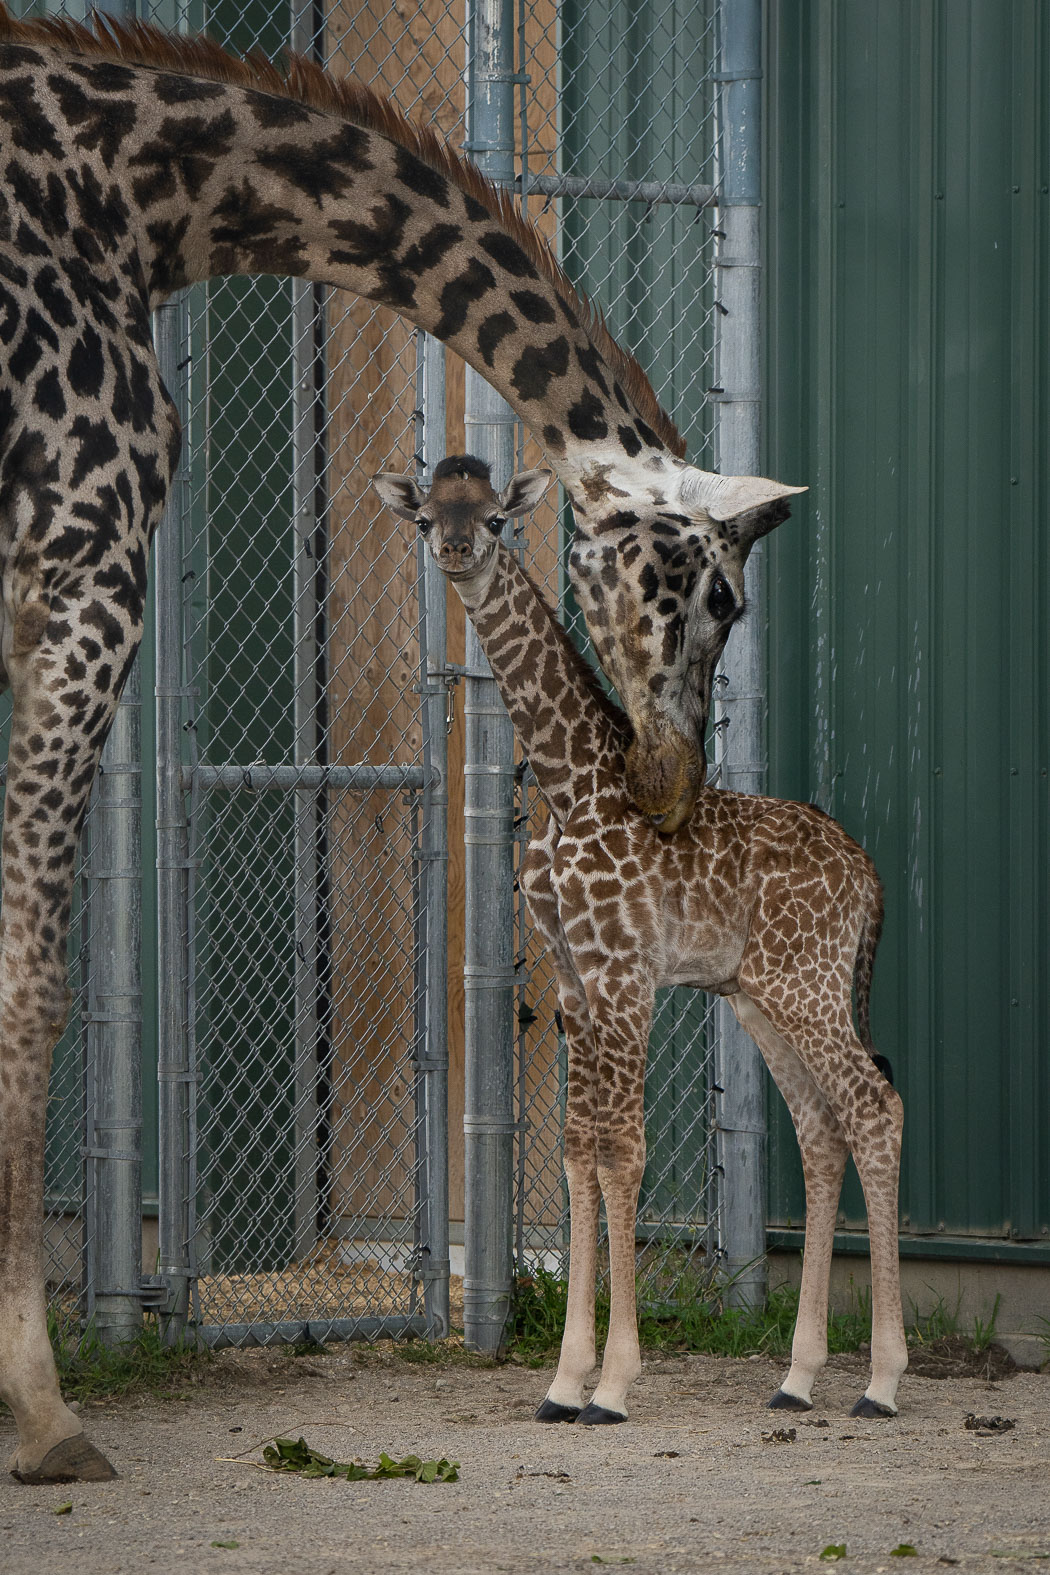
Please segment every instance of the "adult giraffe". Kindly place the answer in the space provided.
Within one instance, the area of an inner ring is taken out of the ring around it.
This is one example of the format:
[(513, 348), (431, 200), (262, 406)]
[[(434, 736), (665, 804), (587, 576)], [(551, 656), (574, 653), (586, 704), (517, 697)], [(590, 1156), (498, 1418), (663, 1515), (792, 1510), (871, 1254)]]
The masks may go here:
[(670, 831), (688, 816), (704, 776), (702, 741), (713, 675), (694, 655), (691, 601), (701, 561), (716, 557), (737, 598), (751, 544), (785, 516), (788, 488), (763, 479), (714, 477), (684, 463), (680, 438), (636, 363), (620, 350), (513, 203), (442, 144), (357, 83), (340, 83), (300, 59), (285, 74), (257, 59), (242, 63), (210, 43), (99, 19), (93, 31), (64, 21), (15, 22), (0, 8), (0, 543), (3, 555), (3, 668), (14, 702), (3, 840), (4, 892), (0, 972), (0, 1387), (20, 1429), (12, 1469), (25, 1482), (108, 1476), (112, 1471), (61, 1400), (46, 1331), (41, 1247), (45, 1107), (50, 1056), (69, 1012), (65, 955), (76, 845), (99, 755), (141, 634), (149, 541), (160, 517), (180, 442), (176, 412), (157, 372), (149, 313), (177, 288), (221, 274), (272, 273), (322, 281), (387, 305), (443, 340), (494, 383), (540, 439), (572, 498), (578, 529), (571, 572), (602, 662), (621, 693), (636, 734), (628, 757), (629, 788), (639, 808)]

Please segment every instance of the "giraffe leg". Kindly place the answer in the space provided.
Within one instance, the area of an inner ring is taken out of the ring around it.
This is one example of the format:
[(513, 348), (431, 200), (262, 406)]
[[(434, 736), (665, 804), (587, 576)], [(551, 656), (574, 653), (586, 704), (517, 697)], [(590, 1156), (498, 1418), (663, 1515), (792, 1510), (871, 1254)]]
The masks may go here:
[(898, 1196), (903, 1107), (900, 1097), (888, 1083), (876, 1091), (878, 1098), (856, 1112), (849, 1139), (864, 1193), (868, 1216), (872, 1287), (872, 1377), (863, 1397), (855, 1405), (851, 1415), (876, 1418), (896, 1414), (896, 1389), (909, 1361), (902, 1322), (898, 1235)]
[(858, 1168), (868, 1213), (872, 1280), (872, 1379), (855, 1415), (886, 1416), (896, 1415), (896, 1390), (908, 1363), (900, 1296), (897, 1201), (903, 1109), (900, 1097), (877, 1068), (856, 1035), (851, 1010), (852, 959), (856, 948), (844, 946), (839, 962), (826, 968), (819, 987), (777, 975), (764, 978), (747, 956), (740, 970), (741, 985), (773, 1027), (797, 1053), (837, 1120)]
[(802, 1275), (789, 1372), (769, 1405), (773, 1409), (804, 1411), (812, 1409), (812, 1385), (827, 1361), (828, 1291), (836, 1214), (848, 1150), (842, 1129), (815, 1082), (795, 1051), (774, 1028), (748, 995), (741, 991), (727, 999), (741, 1024), (758, 1047), (790, 1111), (799, 1142), (805, 1180), (806, 1222)]
[(595, 1323), (595, 1285), (600, 1192), (595, 1157), (595, 1056), (594, 1039), (585, 995), (566, 942), (551, 881), (551, 859), (559, 836), (553, 820), (540, 838), (532, 842), (522, 862), (520, 877), (534, 928), (545, 944), (556, 973), (560, 1008), (568, 1049), (568, 1082), (563, 1137), (563, 1159), (569, 1195), (570, 1225), (569, 1278), (565, 1325), (556, 1375), (535, 1416), (540, 1422), (573, 1422), (585, 1405), (584, 1387), (596, 1364)]
[[(53, 1049), (65, 1025), (69, 1004), (66, 952), (76, 849), (93, 777), (116, 702), (141, 633), (141, 624), (94, 601), (85, 608), (44, 609), (30, 627), (14, 618), (13, 648), (7, 655), (14, 705), (3, 835), (4, 888), (0, 956), (0, 1286), (0, 1395), (12, 1410), (18, 1429), (18, 1445), (8, 1465), (18, 1480), (29, 1483), (104, 1479), (116, 1475), (107, 1460), (84, 1438), (82, 1423), (62, 1401), (47, 1330), (43, 1250), (44, 1143), (48, 1077)], [(85, 699), (83, 647), (100, 652), (103, 626), (110, 642), (106, 686), (99, 678)]]
[(641, 1372), (636, 1303), (636, 1226), (638, 1197), (645, 1166), (644, 1093), (645, 1060), (653, 1003), (652, 984), (626, 971), (613, 975), (607, 963), (600, 976), (585, 980), (598, 1051), (599, 1101), (596, 1130), (597, 1170), (608, 1226), (610, 1265), (610, 1321), (598, 1386), (577, 1421), (588, 1426), (627, 1420), (626, 1394)]

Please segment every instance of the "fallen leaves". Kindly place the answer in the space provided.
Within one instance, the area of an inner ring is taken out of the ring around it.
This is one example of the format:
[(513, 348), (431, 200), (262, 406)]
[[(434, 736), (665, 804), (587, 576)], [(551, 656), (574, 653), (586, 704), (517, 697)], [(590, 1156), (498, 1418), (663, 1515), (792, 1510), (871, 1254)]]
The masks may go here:
[(424, 1461), (419, 1456), (410, 1454), (397, 1461), (382, 1451), (377, 1465), (370, 1468), (360, 1461), (346, 1462), (335, 1461), (309, 1446), (303, 1437), (296, 1440), (276, 1438), (263, 1449), (263, 1457), (267, 1466), (274, 1471), (295, 1473), (307, 1478), (342, 1478), (348, 1481), (383, 1480), (404, 1477), (423, 1483), (458, 1481), (459, 1462), (446, 1459)]

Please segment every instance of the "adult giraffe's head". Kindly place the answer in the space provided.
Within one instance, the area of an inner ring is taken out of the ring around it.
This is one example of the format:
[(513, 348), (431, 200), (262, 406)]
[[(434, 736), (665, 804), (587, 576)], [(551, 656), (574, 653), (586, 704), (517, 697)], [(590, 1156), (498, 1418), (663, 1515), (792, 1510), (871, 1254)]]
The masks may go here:
[(759, 477), (722, 477), (667, 457), (646, 456), (636, 468), (619, 456), (610, 464), (597, 464), (574, 479), (569, 488), (578, 527), (569, 557), (571, 582), (601, 663), (618, 690), (636, 735), (627, 756), (628, 789), (638, 809), (669, 835), (687, 820), (706, 777), (704, 742), (715, 671), (731, 629), (744, 610), (744, 565), (755, 542), (788, 517), (790, 496), (806, 490)]

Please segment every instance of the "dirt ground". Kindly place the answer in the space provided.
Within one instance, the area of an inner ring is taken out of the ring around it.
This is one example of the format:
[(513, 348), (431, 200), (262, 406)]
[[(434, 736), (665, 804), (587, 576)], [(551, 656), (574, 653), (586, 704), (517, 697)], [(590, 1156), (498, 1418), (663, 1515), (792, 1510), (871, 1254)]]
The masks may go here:
[[(632, 1419), (618, 1428), (543, 1427), (531, 1420), (550, 1373), (509, 1365), (494, 1369), (406, 1361), (393, 1353), (344, 1348), (300, 1358), (263, 1351), (219, 1354), (204, 1370), (203, 1381), (173, 1398), (132, 1398), (84, 1407), (86, 1426), (120, 1471), (120, 1480), (104, 1485), (37, 1488), (0, 1484), (0, 1569), (7, 1575), (117, 1575), (145, 1570), (221, 1571), (233, 1575), (342, 1575), (343, 1571), (518, 1572), (629, 1566), (640, 1575), (677, 1571), (777, 1572), (829, 1568), (821, 1550), (844, 1542), (848, 1572), (1006, 1571), (1030, 1560), (1050, 1569), (1050, 1374), (959, 1375), (957, 1363), (939, 1362), (948, 1377), (906, 1376), (899, 1419), (877, 1422), (852, 1421), (848, 1409), (865, 1385), (861, 1357), (832, 1357), (813, 1412), (801, 1418), (764, 1409), (782, 1371), (767, 1359), (663, 1358), (650, 1360), (632, 1395)], [(261, 1470), (261, 1443), (274, 1434), (299, 1436), (334, 1458), (374, 1461), (380, 1451), (459, 1460), (458, 1483), (307, 1480)], [(982, 1435), (963, 1427), (967, 1413), (1011, 1419), (1013, 1429)], [(11, 1447), (10, 1421), (0, 1425), (0, 1449)], [(916, 1557), (893, 1553), (903, 1543), (915, 1547)]]

